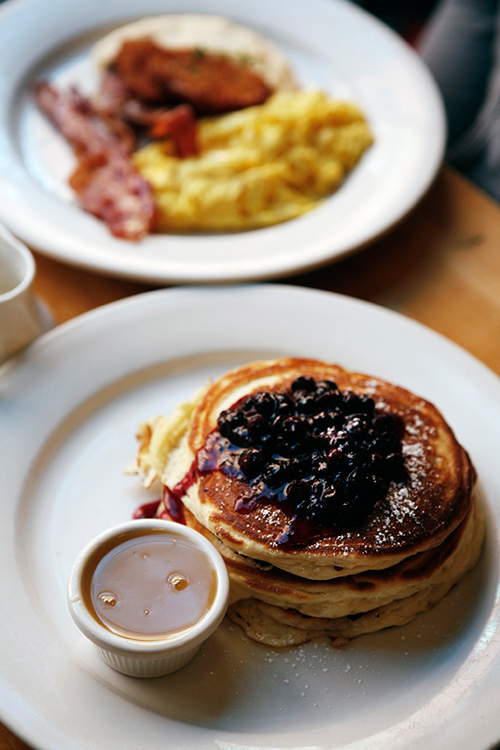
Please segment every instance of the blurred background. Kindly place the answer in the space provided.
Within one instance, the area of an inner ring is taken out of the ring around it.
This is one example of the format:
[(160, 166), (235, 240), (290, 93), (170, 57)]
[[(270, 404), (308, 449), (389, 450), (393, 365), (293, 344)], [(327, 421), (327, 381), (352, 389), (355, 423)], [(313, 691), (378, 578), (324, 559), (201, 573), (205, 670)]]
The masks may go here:
[(443, 97), (448, 123), (448, 135), (446, 161), (500, 202), (500, 4), (498, 0), (427, 0), (399, 3), (392, 0), (359, 0), (358, 4), (382, 20), (405, 38), (418, 52), (431, 70)]
[(403, 36), (409, 43), (413, 44), (418, 38), (427, 19), (437, 3), (437, 0), (408, 0), (404, 3), (397, 0), (361, 0), (357, 4), (369, 12), (375, 15)]

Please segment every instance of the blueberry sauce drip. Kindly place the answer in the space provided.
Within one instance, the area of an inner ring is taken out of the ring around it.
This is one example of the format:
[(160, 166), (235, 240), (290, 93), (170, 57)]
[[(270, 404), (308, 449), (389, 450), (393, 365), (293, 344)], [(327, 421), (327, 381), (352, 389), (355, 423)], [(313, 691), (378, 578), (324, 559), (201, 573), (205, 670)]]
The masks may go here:
[(158, 508), (160, 504), (160, 499), (152, 501), (149, 501), (139, 506), (134, 512), (132, 517), (134, 520), (141, 519), (151, 519), (156, 517), (157, 515)]
[(182, 498), (197, 478), (196, 462), (193, 461), (191, 468), (183, 479), (172, 489), (167, 486), (163, 487), (162, 495), (161, 499), (145, 503), (137, 508), (133, 514), (133, 519), (142, 519), (159, 518), (165, 520), (174, 521), (181, 524), (186, 525), (186, 522)]
[(171, 490), (166, 486), (164, 486), (162, 495), (163, 509), (158, 517), (165, 520), (170, 520), (185, 525), (184, 507), (181, 498), (183, 493), (175, 490)]
[(219, 416), (217, 429), (211, 434), (197, 458), (197, 471), (203, 473), (218, 469), (227, 475), (246, 482), (247, 490), (236, 507), (242, 512), (252, 510), (260, 500), (272, 501), (286, 508), (292, 520), (281, 541), (285, 544), (293, 532), (293, 525), (305, 521), (318, 525), (333, 526), (340, 530), (353, 530), (365, 524), (377, 503), (386, 497), (391, 482), (405, 482), (407, 477), (401, 443), (404, 425), (401, 419), (376, 408), (373, 398), (347, 390), (341, 393), (335, 382), (302, 376), (294, 380), (290, 387), (282, 392), (260, 391), (243, 398)]

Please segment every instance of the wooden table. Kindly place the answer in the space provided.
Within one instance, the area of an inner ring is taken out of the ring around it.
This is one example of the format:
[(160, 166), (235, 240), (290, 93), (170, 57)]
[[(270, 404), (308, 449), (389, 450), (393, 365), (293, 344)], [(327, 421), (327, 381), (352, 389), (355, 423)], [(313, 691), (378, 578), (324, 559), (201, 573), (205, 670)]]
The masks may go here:
[[(398, 227), (363, 251), (320, 271), (288, 279), (284, 283), (331, 290), (375, 302), (397, 310), (425, 324), (455, 341), (500, 375), (500, 206), (453, 170), (445, 166), (421, 204)], [(141, 284), (104, 277), (66, 266), (37, 254), (37, 273), (35, 291), (51, 310), (57, 324), (93, 308), (153, 288)], [(0, 750), (26, 750), (26, 745), (0, 724)]]

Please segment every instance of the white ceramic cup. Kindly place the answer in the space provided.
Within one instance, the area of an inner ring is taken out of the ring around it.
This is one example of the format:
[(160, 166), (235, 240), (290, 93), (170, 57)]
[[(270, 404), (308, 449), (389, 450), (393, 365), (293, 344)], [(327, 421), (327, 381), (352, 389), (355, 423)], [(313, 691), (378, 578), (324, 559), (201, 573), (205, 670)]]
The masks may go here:
[(27, 247), (20, 242), (4, 227), (0, 224), (0, 363), (21, 349), (50, 327), (46, 312), (32, 294), (31, 288), (35, 272), (35, 261)]

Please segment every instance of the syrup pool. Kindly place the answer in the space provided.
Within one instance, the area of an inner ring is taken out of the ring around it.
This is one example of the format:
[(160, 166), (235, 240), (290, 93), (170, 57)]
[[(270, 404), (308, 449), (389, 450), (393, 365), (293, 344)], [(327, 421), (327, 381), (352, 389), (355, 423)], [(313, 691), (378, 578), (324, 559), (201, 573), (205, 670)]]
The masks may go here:
[(162, 638), (192, 627), (209, 611), (216, 594), (216, 571), (207, 554), (188, 540), (179, 538), (159, 529), (140, 534), (130, 532), (115, 538), (114, 545), (99, 549), (87, 569), (83, 585), (83, 595), (88, 609), (96, 620), (114, 633), (136, 639)]

